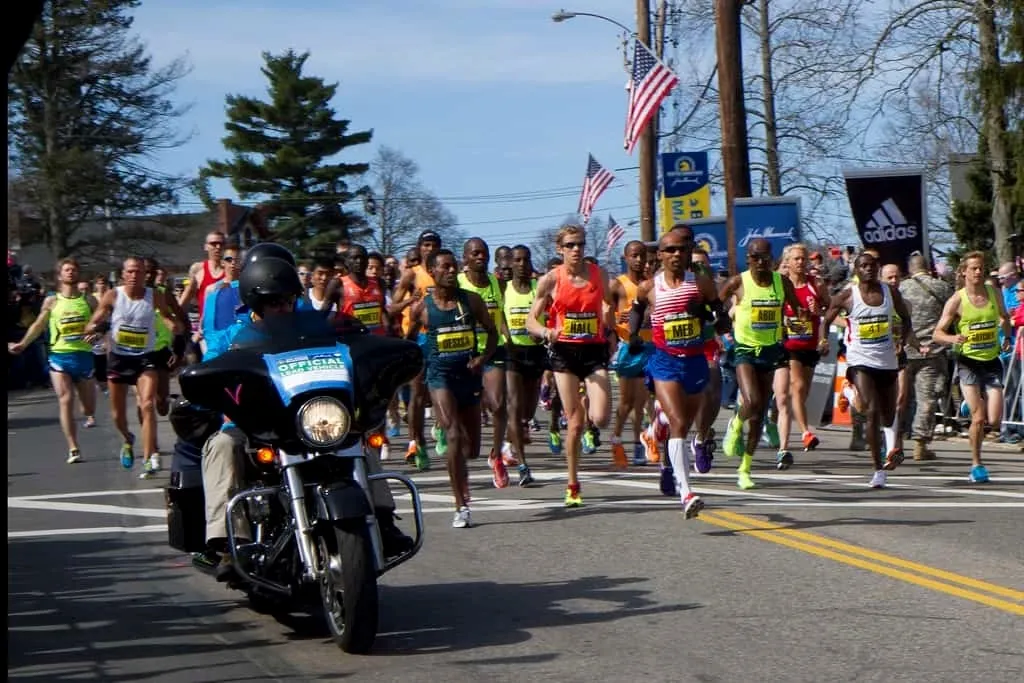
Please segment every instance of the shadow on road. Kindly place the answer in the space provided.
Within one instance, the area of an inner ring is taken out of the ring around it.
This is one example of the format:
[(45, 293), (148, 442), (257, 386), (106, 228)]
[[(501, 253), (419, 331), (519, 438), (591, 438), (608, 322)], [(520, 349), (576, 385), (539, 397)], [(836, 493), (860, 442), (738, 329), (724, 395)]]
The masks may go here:
[(959, 519), (908, 519), (853, 517), (844, 517), (821, 520), (799, 520), (781, 513), (766, 513), (761, 512), (753, 514), (746, 513), (748, 517), (753, 517), (765, 523), (764, 527), (752, 526), (748, 529), (738, 530), (721, 530), (705, 532), (704, 535), (710, 537), (723, 536), (728, 537), (742, 534), (749, 531), (768, 531), (777, 530), (780, 526), (784, 529), (801, 530), (845, 526), (878, 526), (927, 527), (956, 524), (974, 524), (977, 520)]
[(34, 417), (10, 417), (8, 420), (8, 431), (26, 430), (38, 427), (43, 427), (58, 424), (60, 419), (56, 416), (49, 416), (43, 417), (38, 416)]
[[(472, 650), (478, 648), (516, 644), (531, 640), (531, 629), (591, 624), (701, 608), (699, 604), (659, 604), (648, 597), (649, 591), (627, 586), (649, 579), (596, 576), (563, 581), (518, 584), (493, 582), (448, 583), (428, 585), (387, 587), (382, 591), (380, 632), (373, 652), (380, 655), (411, 655)], [(558, 653), (532, 655), (526, 660), (502, 657), (502, 662), (487, 660), (489, 664), (513, 661), (543, 661), (556, 658)], [(586, 611), (567, 603), (586, 600)], [(604, 603), (605, 608), (598, 608), (593, 603)]]
[[(8, 680), (66, 681), (87, 679), (108, 681), (173, 680), (204, 681), (279, 680), (279, 676), (253, 660), (252, 654), (225, 656), (225, 650), (256, 650), (269, 642), (249, 633), (249, 628), (217, 617), (236, 608), (236, 601), (196, 601), (175, 593), (182, 574), (152, 563), (153, 543), (124, 535), (90, 540), (46, 539), (8, 539)], [(254, 667), (267, 675), (253, 675)]]

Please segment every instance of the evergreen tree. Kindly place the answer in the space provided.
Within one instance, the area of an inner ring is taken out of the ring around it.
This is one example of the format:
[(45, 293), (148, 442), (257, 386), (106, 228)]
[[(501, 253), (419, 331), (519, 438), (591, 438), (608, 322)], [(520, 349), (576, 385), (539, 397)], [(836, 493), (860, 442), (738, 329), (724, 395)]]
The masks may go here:
[[(984, 155), (980, 154), (966, 176), (971, 192), (971, 198), (965, 201), (953, 203), (950, 221), (950, 226), (957, 242), (957, 247), (950, 255), (952, 264), (958, 262), (961, 255), (970, 251), (994, 252), (995, 229), (992, 220), (992, 197), (991, 170)], [(983, 140), (979, 145), (979, 149), (985, 149)]]
[(331, 247), (339, 239), (357, 239), (369, 233), (365, 219), (348, 208), (354, 201), (371, 196), (369, 187), (351, 188), (345, 180), (362, 176), (369, 168), (367, 163), (344, 163), (332, 159), (350, 147), (370, 143), (372, 131), (349, 133), (350, 121), (338, 118), (331, 104), (338, 87), (337, 83), (327, 84), (323, 79), (302, 74), (309, 54), (290, 50), (281, 55), (263, 54), (265, 64), (261, 69), (268, 82), (268, 101), (237, 95), (227, 95), (227, 134), (221, 142), (233, 158), (223, 161), (210, 161), (200, 172), (200, 195), (209, 198), (203, 187), (207, 178), (227, 178), (241, 199), (258, 199), (267, 210), (267, 216), (276, 240), (302, 252), (309, 252)]
[(10, 72), (8, 109), (10, 169), (18, 178), (25, 204), (38, 212), (47, 244), (56, 256), (76, 255), (95, 245), (75, 234), (84, 221), (102, 217), (107, 205), (115, 215), (144, 212), (173, 202), (184, 181), (146, 168), (147, 155), (182, 143), (172, 126), (182, 111), (169, 101), (177, 81), (188, 72), (180, 59), (162, 68), (154, 67), (144, 48), (130, 33), (133, 21), (128, 12), (138, 6), (139, 0), (47, 0), (22, 52)]

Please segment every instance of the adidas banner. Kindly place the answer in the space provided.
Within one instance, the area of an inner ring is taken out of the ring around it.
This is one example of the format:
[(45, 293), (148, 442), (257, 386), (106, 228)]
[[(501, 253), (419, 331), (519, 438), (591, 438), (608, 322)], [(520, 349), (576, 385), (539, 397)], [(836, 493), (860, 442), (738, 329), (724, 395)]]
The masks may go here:
[(925, 211), (925, 180), (922, 172), (902, 170), (880, 170), (844, 171), (847, 194), (860, 239), (865, 249), (874, 249), (879, 253), (882, 264), (896, 264), (905, 271), (909, 256), (915, 252), (927, 253), (928, 244)]

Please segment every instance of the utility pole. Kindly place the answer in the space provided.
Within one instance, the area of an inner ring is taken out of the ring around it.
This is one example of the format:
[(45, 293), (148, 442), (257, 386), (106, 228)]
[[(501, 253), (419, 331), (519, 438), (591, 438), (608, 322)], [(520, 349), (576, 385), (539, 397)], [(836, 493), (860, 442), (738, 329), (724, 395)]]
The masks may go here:
[(727, 211), (727, 228), (726, 233), (729, 252), (729, 269), (731, 273), (737, 273), (738, 257), (735, 247), (736, 239), (733, 205), (733, 199), (751, 196), (750, 168), (744, 97), (741, 38), (741, 0), (717, 0), (715, 17), (721, 128), (722, 132), (722, 154)]
[[(653, 241), (656, 237), (656, 180), (657, 158), (657, 126), (658, 116), (656, 112), (641, 134), (639, 142), (639, 188), (640, 210), (640, 232), (642, 241)], [(636, 39), (649, 48), (652, 48), (650, 13), (650, 0), (636, 0), (637, 34)]]
[(111, 200), (107, 199), (104, 203), (104, 212), (106, 224), (106, 229), (109, 241), (108, 260), (110, 265), (109, 280), (113, 287), (117, 285), (117, 278), (115, 266), (114, 233), (112, 218)]

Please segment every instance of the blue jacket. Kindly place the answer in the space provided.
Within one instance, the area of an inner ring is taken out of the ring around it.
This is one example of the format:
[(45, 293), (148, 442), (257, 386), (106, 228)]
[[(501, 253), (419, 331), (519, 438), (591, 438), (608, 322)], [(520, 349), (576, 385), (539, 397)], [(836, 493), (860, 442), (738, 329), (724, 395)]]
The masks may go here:
[[(204, 332), (207, 348), (203, 360), (210, 360), (224, 353), (235, 343), (258, 341), (258, 337), (265, 333), (254, 326), (249, 308), (243, 305), (238, 307), (234, 311), (233, 318), (225, 328), (213, 331), (211, 336)], [(299, 298), (296, 303), (296, 312), (313, 311), (315, 310), (309, 301), (304, 298)], [(326, 317), (324, 319), (324, 329), (327, 329)], [(227, 291), (225, 287), (217, 291)], [(206, 316), (204, 316), (204, 328), (205, 326)], [(207, 305), (211, 303), (208, 298)]]

